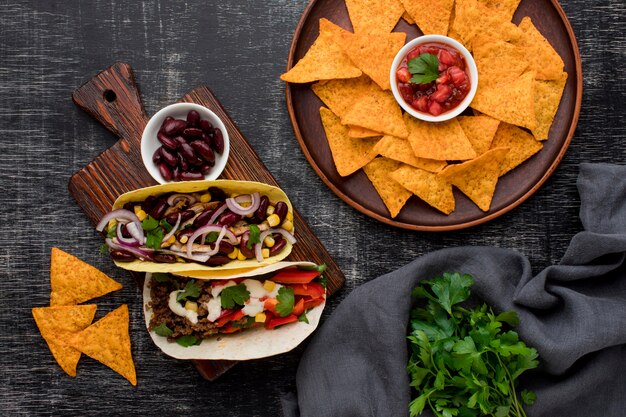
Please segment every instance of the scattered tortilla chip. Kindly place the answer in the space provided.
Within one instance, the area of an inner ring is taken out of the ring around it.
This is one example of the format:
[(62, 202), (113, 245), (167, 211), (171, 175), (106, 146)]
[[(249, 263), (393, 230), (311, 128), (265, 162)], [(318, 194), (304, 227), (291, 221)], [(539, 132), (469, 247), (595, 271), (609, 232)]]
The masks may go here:
[(522, 163), (543, 148), (543, 145), (535, 139), (532, 135), (517, 127), (506, 123), (501, 123), (492, 142), (492, 148), (498, 148), (505, 147), (510, 149), (501, 165), (500, 177), (505, 174)]
[(348, 79), (331, 80), (324, 83), (317, 83), (311, 86), (313, 91), (333, 113), (342, 118), (350, 108), (363, 96), (371, 92), (379, 91), (379, 87), (368, 77), (364, 75), (360, 77)]
[(439, 160), (468, 160), (476, 157), (476, 153), (456, 118), (443, 122), (434, 123), (418, 120), (405, 113), (404, 118), (409, 130), (409, 141), (416, 157)]
[(376, 158), (370, 162), (364, 167), (364, 171), (389, 211), (392, 218), (396, 217), (409, 198), (413, 194), (391, 178), (390, 173), (398, 169), (403, 165), (399, 162), (384, 158)]
[(380, 138), (370, 139), (362, 139), (352, 138), (348, 136), (348, 127), (342, 125), (339, 118), (323, 106), (320, 110), (320, 114), (329, 145), (337, 171), (341, 176), (346, 176), (353, 173), (375, 158), (376, 154), (374, 147)]
[(69, 345), (67, 341), (71, 336), (87, 328), (91, 323), (94, 317), (96, 310), (96, 305), (93, 304), (89, 305), (39, 307), (32, 308), (32, 313), (37, 326), (42, 336), (47, 343), (50, 350), (60, 367), (70, 376), (76, 377), (76, 369), (81, 353)]
[(353, 28), (355, 33), (370, 33), (373, 31), (379, 31), (387, 33), (391, 32), (404, 12), (404, 8), (399, 0), (346, 0), (346, 5)]
[(472, 51), (474, 37), (479, 34), (491, 38), (506, 41), (518, 40), (522, 35), (522, 30), (509, 21), (500, 13), (491, 9), (475, 0), (456, 0), (455, 4), (454, 19), (451, 26), (450, 31), (461, 38), (460, 41), (465, 45), (468, 50)]
[(478, 1), (488, 8), (498, 12), (503, 15), (506, 20), (511, 21), (515, 12), (519, 6), (520, 0), (480, 0)]
[(396, 181), (428, 204), (446, 214), (450, 214), (455, 208), (455, 201), (450, 183), (440, 177), (436, 174), (420, 169), (405, 165), (390, 174), (391, 178)]
[(471, 107), (483, 113), (505, 122), (530, 129), (535, 129), (537, 126), (537, 120), (535, 112), (535, 85), (534, 72), (526, 72), (516, 80), (508, 83), (489, 85), (484, 85), (479, 78), (479, 83), (477, 91), (471, 105)]
[(96, 268), (65, 252), (53, 246), (51, 253), (50, 280), (51, 287), (50, 305), (67, 305), (78, 304), (122, 288), (122, 284), (118, 283)]
[(432, 34), (447, 35), (451, 15), (454, 4), (454, 0), (440, 0), (436, 1), (426, 0), (401, 0), (407, 12), (412, 18), (420, 29), (426, 35)]
[(365, 128), (358, 126), (349, 126), (349, 128), (348, 135), (353, 138), (368, 138), (378, 136), (382, 136), (380, 132), (378, 132)]
[(392, 93), (388, 91), (378, 90), (360, 98), (347, 112), (341, 119), (342, 124), (360, 126), (371, 130), (404, 138), (408, 138), (408, 131), (402, 117), (402, 112)]
[(466, 195), (482, 210), (486, 212), (490, 209), (491, 203), (500, 172), (500, 166), (505, 157), (508, 152), (508, 148), (495, 148), (472, 160), (460, 164), (450, 165), (437, 175), (459, 188)]
[(392, 63), (397, 53), (405, 45), (406, 34), (402, 32), (386, 33), (374, 32), (376, 33), (356, 33), (344, 32), (341, 37), (340, 44), (342, 49), (357, 67), (370, 77), (378, 85), (384, 90), (390, 90), (390, 71)]
[(411, 16), (405, 11), (401, 17), (409, 24), (411, 25), (415, 24), (415, 22)]
[(464, 132), (471, 144), (477, 155), (481, 155), (490, 149), (494, 137), (498, 128), (500, 121), (491, 117), (482, 115), (483, 116), (461, 116), (457, 118)]
[(549, 135), (550, 128), (556, 115), (567, 80), (568, 74), (564, 72), (559, 80), (537, 80), (535, 86), (535, 109), (537, 120), (537, 128), (532, 130), (535, 139), (540, 140), (547, 140)]
[(308, 51), (288, 72), (281, 75), (281, 80), (293, 83), (307, 83), (319, 80), (337, 79), (358, 77), (363, 73), (354, 65), (350, 59), (334, 41), (336, 34), (337, 26), (325, 19), (320, 19), (320, 34)]
[(536, 72), (536, 79), (552, 80), (556, 80), (560, 79), (564, 69), (564, 63), (562, 59), (545, 37), (543, 36), (533, 24), (530, 17), (525, 17), (521, 22), (519, 26), (524, 35), (518, 39), (516, 43), (526, 48), (527, 52), (526, 60), (528, 60), (530, 69)]
[(124, 304), (84, 330), (72, 336), (69, 340), (69, 344), (76, 349), (105, 365), (109, 367), (127, 379), (132, 385), (136, 385), (136, 374), (131, 352), (131, 347), (129, 333), (129, 319), (128, 306)]
[(484, 86), (514, 81), (520, 77), (525, 71), (529, 65), (526, 48), (521, 47), (501, 40), (495, 40), (477, 34), (473, 54), (479, 74), (479, 83)]
[(375, 149), (378, 154), (387, 158), (405, 163), (416, 168), (419, 168), (429, 172), (439, 172), (448, 164), (444, 161), (423, 158), (419, 158), (415, 156), (408, 140), (388, 135), (385, 136), (376, 144)]

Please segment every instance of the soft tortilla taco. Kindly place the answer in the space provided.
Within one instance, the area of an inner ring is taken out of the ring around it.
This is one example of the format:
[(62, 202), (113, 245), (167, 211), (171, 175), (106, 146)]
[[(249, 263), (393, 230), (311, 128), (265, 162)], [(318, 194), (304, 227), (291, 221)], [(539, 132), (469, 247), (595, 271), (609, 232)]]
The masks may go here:
[(96, 229), (107, 234), (106, 241), (110, 254), (117, 266), (131, 271), (183, 273), (187, 271), (203, 271), (207, 274), (230, 270), (235, 273), (276, 263), (288, 256), (294, 243), (293, 208), (286, 194), (280, 188), (257, 182), (224, 180), (171, 183), (139, 189), (123, 194), (115, 201), (112, 211), (104, 216)]
[(245, 360), (266, 357), (290, 351), (297, 346), (313, 332), (318, 325), (326, 299), (325, 280), (321, 274), (324, 268), (310, 262), (280, 262), (258, 270), (259, 274), (226, 279), (201, 280), (160, 273), (147, 273), (143, 290), (143, 301), (146, 326), (155, 344), (166, 354), (178, 359), (234, 360)]

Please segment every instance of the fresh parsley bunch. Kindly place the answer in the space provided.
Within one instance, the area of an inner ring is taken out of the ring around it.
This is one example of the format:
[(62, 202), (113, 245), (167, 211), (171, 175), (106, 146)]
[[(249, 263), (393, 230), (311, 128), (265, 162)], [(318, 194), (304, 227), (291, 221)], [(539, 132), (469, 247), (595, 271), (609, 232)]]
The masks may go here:
[[(421, 281), (413, 292), (413, 296), (426, 301), (425, 305), (412, 310), (410, 318), (410, 344), (411, 354), (407, 368), (413, 386), (420, 395), (411, 401), (409, 408), (411, 417), (421, 414), (427, 404), (437, 417), (472, 417), (485, 415), (499, 417), (522, 417), (526, 416), (516, 393), (517, 378), (525, 371), (538, 366), (537, 351), (519, 340), (518, 334), (509, 328), (519, 324), (519, 318), (513, 310), (496, 315), (490, 307), (484, 304), (474, 308), (466, 308), (458, 305), (470, 297), (470, 287), (475, 283), (471, 275), (455, 273), (444, 273), (442, 277)], [(521, 392), (522, 402), (532, 404), (536, 398), (533, 392), (525, 390)]]

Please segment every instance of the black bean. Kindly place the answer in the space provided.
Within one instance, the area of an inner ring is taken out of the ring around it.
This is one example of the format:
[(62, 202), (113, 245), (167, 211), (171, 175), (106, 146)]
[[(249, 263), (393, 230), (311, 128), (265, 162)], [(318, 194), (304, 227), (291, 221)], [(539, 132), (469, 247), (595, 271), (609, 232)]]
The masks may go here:
[(215, 155), (212, 149), (206, 143), (201, 140), (196, 140), (190, 143), (197, 155), (201, 157), (206, 162), (210, 163), (215, 161)]
[(187, 115), (187, 119), (186, 117), (188, 127), (197, 127), (199, 124), (200, 118), (200, 114), (195, 110), (190, 110)]

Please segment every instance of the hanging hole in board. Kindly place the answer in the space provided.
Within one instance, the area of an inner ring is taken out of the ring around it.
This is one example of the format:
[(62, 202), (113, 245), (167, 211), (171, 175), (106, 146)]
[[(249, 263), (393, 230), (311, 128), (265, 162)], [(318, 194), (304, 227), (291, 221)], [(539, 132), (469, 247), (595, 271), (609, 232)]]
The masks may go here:
[(111, 90), (105, 90), (103, 94), (103, 98), (108, 102), (112, 102), (116, 100), (117, 97), (115, 92)]

